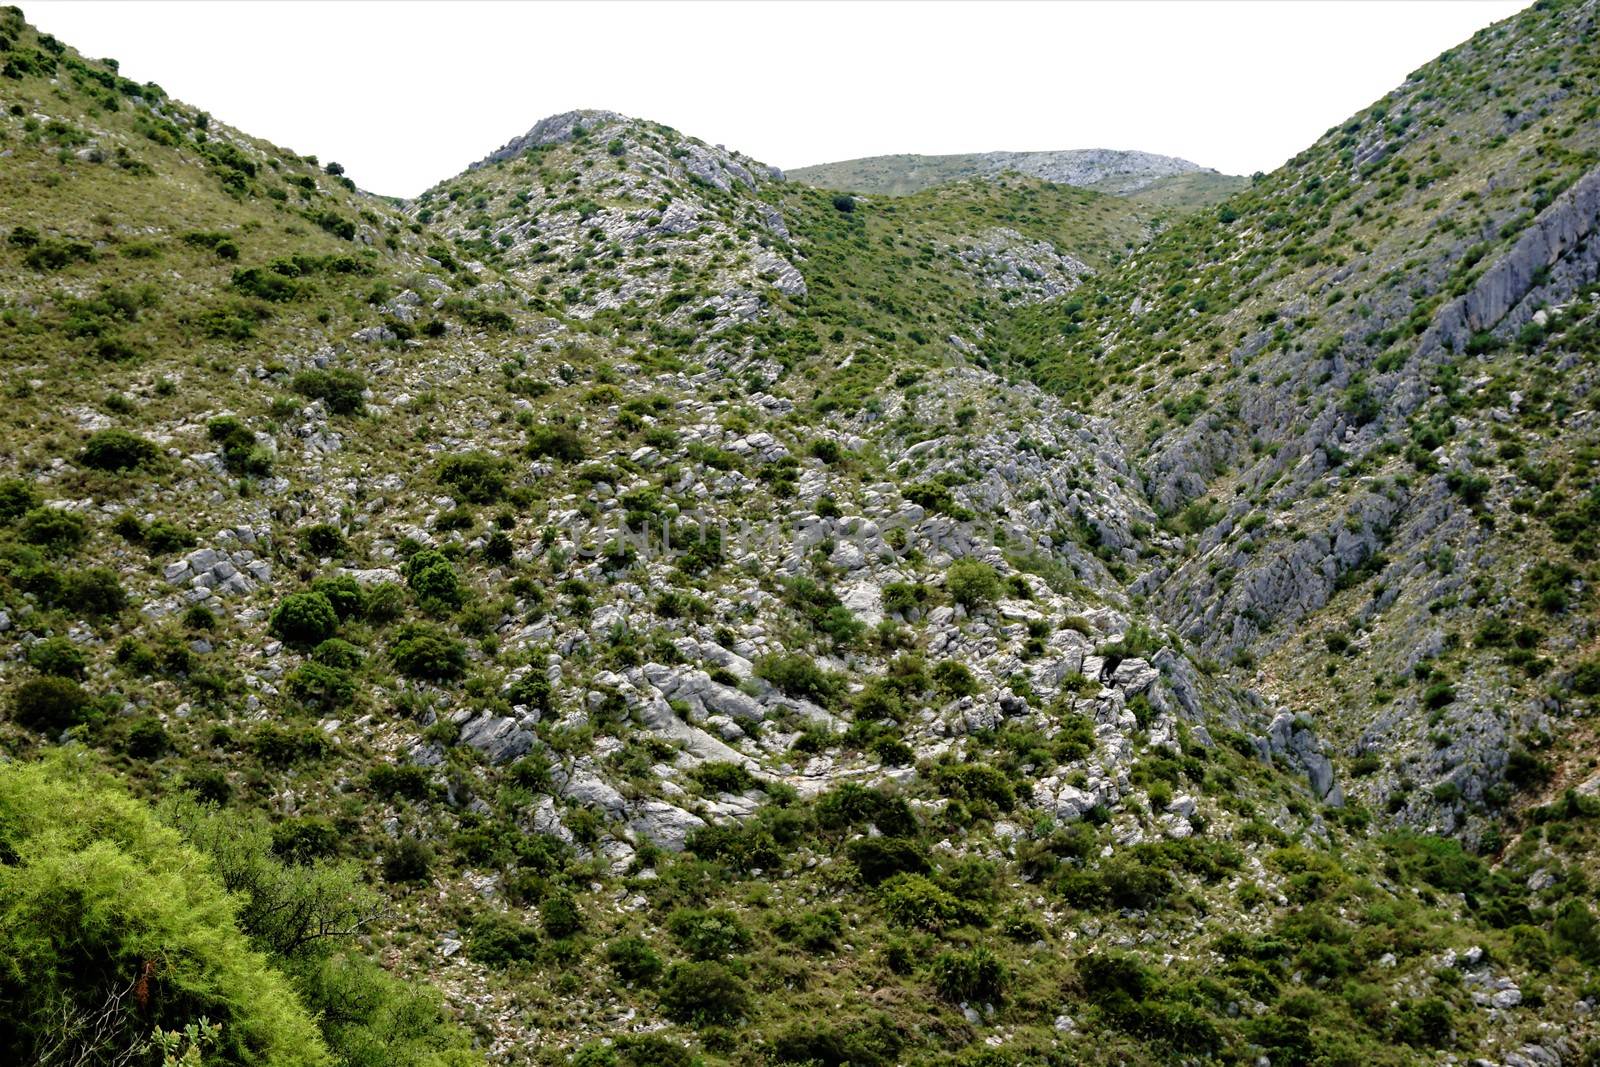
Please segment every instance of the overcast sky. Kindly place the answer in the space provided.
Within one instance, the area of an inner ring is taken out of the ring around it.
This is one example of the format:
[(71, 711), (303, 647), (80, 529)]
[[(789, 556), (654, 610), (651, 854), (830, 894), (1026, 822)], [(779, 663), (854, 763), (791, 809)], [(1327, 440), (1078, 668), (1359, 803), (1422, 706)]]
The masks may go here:
[(549, 114), (589, 106), (650, 118), (785, 168), (868, 155), (1098, 147), (1139, 149), (1175, 155), (1233, 174), (1272, 169), (1446, 48), (1525, 6), (1525, 0), (1068, 3), (331, 3), (34, 2), (23, 5), (32, 22), (92, 56), (118, 58), (127, 77), (158, 82), (172, 94), (257, 137), (345, 165), (351, 178), (373, 192), (409, 197), (466, 166)]

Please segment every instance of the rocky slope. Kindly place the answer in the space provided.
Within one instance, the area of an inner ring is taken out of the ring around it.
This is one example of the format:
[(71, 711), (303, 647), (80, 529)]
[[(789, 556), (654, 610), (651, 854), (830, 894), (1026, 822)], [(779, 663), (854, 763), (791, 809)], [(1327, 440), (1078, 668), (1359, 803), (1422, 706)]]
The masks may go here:
[(1488, 31), (1236, 198), (1143, 200), (1008, 173), (894, 196), (827, 193), (663, 126), (599, 110), (556, 115), (405, 206), (362, 195), (337, 168), (255, 141), (4, 16), (0, 191), (7, 206), (0, 314), (9, 396), (0, 484), (0, 625), (7, 753), (25, 760), (68, 746), (152, 800), (184, 790), (269, 822), (280, 854), (310, 868), (355, 863), (392, 909), (359, 948), (408, 982), (436, 984), (482, 1059), (519, 1063), (1128, 1063), (1189, 1057), (1281, 1063), (1582, 1062), (1600, 942), (1585, 895), (1597, 804), (1581, 789), (1593, 702), (1594, 339), (1593, 4), (1556, 4)]

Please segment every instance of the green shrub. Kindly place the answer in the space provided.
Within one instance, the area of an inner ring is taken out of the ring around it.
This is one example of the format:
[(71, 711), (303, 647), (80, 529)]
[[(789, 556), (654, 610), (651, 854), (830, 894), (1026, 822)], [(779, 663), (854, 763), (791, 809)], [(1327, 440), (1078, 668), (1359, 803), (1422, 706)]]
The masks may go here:
[(310, 591), (325, 598), (331, 606), (340, 623), (364, 616), (368, 606), (366, 592), (358, 581), (350, 575), (335, 575), (316, 578), (311, 584)]
[(298, 533), (298, 540), (302, 547), (308, 554), (320, 558), (329, 558), (343, 554), (347, 547), (345, 539), (338, 527), (327, 523), (319, 523), (301, 529)]
[(42, 676), (23, 681), (12, 694), (12, 719), (20, 725), (42, 732), (54, 734), (83, 722), (89, 716), (92, 705), (90, 695), (75, 682), (65, 677)]
[(463, 644), (439, 628), (425, 623), (409, 623), (399, 629), (390, 645), (390, 654), (398, 670), (407, 677), (438, 682), (454, 680), (465, 674), (467, 663), (466, 650)]
[(358, 413), (364, 409), (364, 395), (367, 389), (367, 383), (364, 377), (357, 372), (345, 369), (307, 370), (296, 374), (291, 384), (294, 391), (309, 398), (321, 401), (329, 412), (336, 415), (345, 415)]
[(611, 941), (606, 948), (606, 959), (615, 974), (623, 981), (640, 985), (652, 985), (660, 975), (664, 967), (663, 959), (644, 939), (634, 936), (624, 936)]
[(226, 469), (237, 475), (249, 477), (264, 477), (270, 474), (272, 465), (270, 453), (262, 446), (257, 443), (255, 434), (234, 416), (221, 416), (208, 421), (207, 426), (209, 436), (219, 447), (222, 461)]
[(879, 836), (858, 838), (849, 842), (846, 849), (848, 857), (856, 867), (862, 881), (868, 885), (877, 885), (899, 874), (926, 874), (932, 869), (926, 850), (919, 843), (901, 838)]
[(1003, 962), (985, 947), (979, 946), (968, 952), (944, 951), (935, 958), (930, 969), (930, 977), (935, 989), (947, 1000), (955, 1003), (976, 1002), (996, 1003), (1002, 999), (1008, 980), (1008, 974)]
[(493, 504), (502, 499), (507, 488), (506, 465), (500, 458), (482, 450), (444, 457), (435, 466), (435, 477), (442, 483), (452, 488), (459, 497), (471, 503), (480, 504)]
[(691, 769), (690, 776), (703, 787), (714, 793), (742, 793), (755, 787), (758, 780), (742, 765), (730, 762), (706, 762)]
[(0, 522), (9, 523), (16, 521), (29, 511), (41, 505), (42, 499), (36, 488), (31, 483), (20, 479), (13, 478), (0, 480)]
[(897, 1063), (904, 1041), (894, 1021), (882, 1013), (866, 1018), (813, 1018), (791, 1025), (772, 1041), (773, 1057), (781, 1064), (802, 1064), (808, 1067), (889, 1067)]
[(459, 609), (465, 598), (465, 591), (453, 566), (443, 554), (434, 549), (422, 549), (411, 556), (404, 565), (403, 572), (409, 585), (423, 606), (430, 610)]
[(51, 677), (81, 680), (84, 676), (87, 661), (81, 649), (68, 639), (57, 636), (36, 642), (28, 647), (26, 656), (27, 664), (40, 673)]
[(289, 695), (307, 707), (323, 714), (332, 714), (348, 707), (356, 697), (356, 683), (347, 671), (316, 662), (309, 662), (302, 665), (289, 675), (287, 683)]
[(94, 433), (88, 438), (79, 459), (85, 466), (104, 471), (125, 471), (152, 465), (161, 454), (154, 443), (136, 435), (120, 429), (105, 429)]
[(551, 458), (565, 462), (579, 462), (584, 458), (585, 452), (581, 438), (573, 428), (565, 425), (543, 425), (529, 430), (525, 452), (531, 458)]
[(473, 959), (488, 966), (502, 969), (516, 963), (531, 962), (536, 956), (540, 942), (538, 932), (532, 927), (502, 913), (490, 912), (479, 916), (474, 922), (467, 938), (467, 953)]
[(36, 507), (24, 514), (18, 526), (18, 533), (24, 541), (60, 553), (68, 552), (82, 545), (88, 535), (88, 524), (82, 515), (64, 509), (45, 507)]
[(826, 706), (839, 691), (840, 684), (838, 680), (817, 666), (811, 658), (800, 652), (770, 654), (759, 658), (754, 665), (754, 675), (772, 683), (790, 696), (808, 700)]
[(557, 939), (568, 938), (579, 932), (584, 926), (583, 917), (576, 900), (570, 891), (559, 889), (545, 898), (540, 905), (541, 922), (544, 930), (551, 937)]
[(662, 983), (661, 1006), (664, 1014), (675, 1021), (701, 1026), (733, 1024), (746, 1017), (751, 1011), (751, 1000), (743, 981), (724, 965), (713, 961), (692, 961), (673, 964)]
[(269, 631), (286, 643), (299, 648), (309, 648), (332, 636), (339, 626), (338, 616), (328, 598), (319, 592), (309, 591), (287, 595), (272, 613), (269, 623)]
[(109, 618), (122, 612), (127, 607), (127, 598), (116, 574), (105, 568), (90, 568), (68, 574), (63, 580), (59, 600), (66, 607), (89, 618)]
[(234, 906), (205, 858), (133, 801), (99, 779), (54, 762), (0, 765), (0, 839), (8, 861), (0, 867), (0, 900), (4, 900), (4, 920), (0, 922), (0, 953), (7, 962), (0, 994), (9, 1057), (20, 1063), (46, 1062), (63, 1037), (74, 1040), (86, 1063), (143, 1063), (152, 1027), (176, 1030), (201, 1017), (221, 1024), (220, 1044), (207, 1059), (230, 1064), (278, 1063), (311, 1067), (329, 1060), (322, 1038), (285, 977), (269, 967), (234, 924)]
[(946, 573), (946, 587), (953, 600), (970, 610), (974, 610), (992, 605), (1001, 595), (1003, 587), (998, 574), (991, 565), (975, 559), (960, 559), (951, 564)]
[(429, 875), (434, 856), (430, 846), (415, 837), (406, 836), (393, 843), (383, 852), (382, 869), (385, 880), (391, 883), (415, 883), (425, 881)]
[(152, 523), (142, 531), (141, 538), (147, 550), (154, 555), (160, 555), (191, 547), (197, 543), (197, 538), (192, 532), (168, 520), (162, 519)]
[(683, 908), (672, 913), (667, 920), (667, 929), (689, 955), (696, 960), (710, 960), (721, 959), (747, 950), (751, 944), (751, 936), (736, 914), (726, 909), (707, 910)]
[(921, 874), (900, 874), (886, 881), (881, 888), (880, 902), (885, 916), (893, 925), (935, 931), (957, 926), (981, 924), (983, 916), (981, 911), (944, 890)]

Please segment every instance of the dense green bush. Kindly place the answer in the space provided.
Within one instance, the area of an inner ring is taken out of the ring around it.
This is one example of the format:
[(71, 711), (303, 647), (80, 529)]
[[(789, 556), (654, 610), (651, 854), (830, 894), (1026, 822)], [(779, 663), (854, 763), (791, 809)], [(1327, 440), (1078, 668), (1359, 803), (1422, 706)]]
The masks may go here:
[(640, 985), (651, 985), (662, 973), (664, 966), (662, 958), (645, 939), (634, 936), (624, 936), (614, 940), (606, 946), (605, 954), (608, 963), (616, 975), (623, 981)]
[(946, 573), (946, 587), (953, 600), (970, 610), (974, 610), (992, 605), (1001, 595), (1003, 587), (998, 574), (991, 565), (975, 559), (960, 559), (951, 564)]
[(1008, 974), (1003, 962), (985, 947), (979, 946), (967, 952), (945, 951), (934, 958), (930, 970), (930, 979), (935, 989), (947, 1000), (958, 1003), (973, 1002), (997, 1003), (1002, 999), (1008, 982)]
[(88, 538), (88, 523), (81, 515), (64, 509), (45, 507), (35, 507), (24, 514), (18, 526), (18, 533), (24, 541), (43, 547), (53, 552), (64, 553), (76, 549)]
[(467, 939), (467, 951), (471, 958), (490, 967), (504, 968), (516, 963), (530, 962), (536, 957), (540, 941), (537, 930), (507, 915), (496, 912), (490, 912), (479, 916), (473, 923)]
[(269, 631), (287, 644), (301, 648), (309, 648), (332, 636), (338, 628), (339, 618), (328, 598), (318, 591), (308, 591), (287, 595), (272, 613), (269, 623)]
[(82, 722), (89, 716), (92, 706), (91, 696), (75, 682), (67, 678), (46, 675), (25, 680), (12, 692), (12, 720), (28, 728), (53, 734)]
[(222, 1024), (221, 1042), (207, 1062), (311, 1067), (329, 1062), (323, 1039), (285, 977), (269, 967), (234, 924), (234, 904), (214, 876), (211, 864), (139, 805), (63, 762), (43, 765), (8, 764), (0, 768), (0, 849), (8, 858), (0, 867), (0, 952), (7, 964), (0, 976), (0, 1024), (9, 1054), (19, 1062), (46, 1062), (46, 1051), (64, 1040), (89, 1062), (133, 1062), (154, 1026), (175, 1029), (203, 1017)]
[(423, 549), (413, 554), (405, 563), (403, 572), (408, 584), (424, 607), (431, 610), (459, 609), (466, 594), (454, 567), (446, 556), (434, 549)]
[(714, 961), (690, 961), (673, 964), (662, 983), (661, 1006), (664, 1014), (676, 1021), (701, 1026), (734, 1024), (751, 1012), (752, 1002), (744, 982), (725, 965)]
[(80, 680), (84, 677), (87, 660), (80, 648), (67, 638), (53, 637), (36, 642), (28, 647), (26, 657), (28, 664), (41, 674), (55, 677)]
[(390, 646), (390, 654), (398, 670), (408, 677), (439, 682), (457, 679), (465, 673), (467, 665), (466, 649), (462, 643), (438, 627), (423, 623), (411, 623), (403, 626), (396, 632)]
[(0, 522), (9, 523), (21, 518), (24, 514), (40, 505), (42, 498), (32, 483), (20, 479), (12, 478), (0, 480)]
[(506, 466), (503, 460), (486, 452), (476, 451), (446, 457), (440, 460), (435, 467), (435, 476), (442, 483), (452, 488), (459, 497), (471, 503), (480, 504), (493, 504), (503, 498), (507, 485)]
[(756, 676), (770, 682), (789, 695), (827, 706), (840, 689), (839, 680), (819, 668), (811, 658), (800, 652), (770, 654), (759, 658), (755, 663), (754, 672)]
[(330, 413), (338, 415), (354, 414), (363, 410), (367, 383), (364, 377), (356, 371), (344, 369), (323, 370), (313, 369), (297, 373), (292, 382), (292, 388), (301, 395), (321, 401)]
[(81, 461), (85, 466), (104, 471), (124, 471), (152, 465), (160, 455), (157, 446), (144, 438), (120, 429), (105, 429), (93, 433), (88, 439), (80, 456)]
[(532, 458), (551, 458), (566, 462), (578, 462), (584, 458), (585, 452), (581, 438), (575, 429), (567, 425), (556, 424), (535, 427), (529, 431), (525, 452)]
[(736, 914), (726, 909), (707, 910), (684, 908), (675, 911), (668, 917), (666, 927), (684, 950), (693, 958), (699, 960), (715, 960), (740, 953), (751, 947), (751, 936)]
[(127, 607), (127, 597), (116, 574), (105, 568), (89, 568), (67, 574), (63, 579), (59, 600), (62, 605), (87, 617), (101, 619), (117, 615)]

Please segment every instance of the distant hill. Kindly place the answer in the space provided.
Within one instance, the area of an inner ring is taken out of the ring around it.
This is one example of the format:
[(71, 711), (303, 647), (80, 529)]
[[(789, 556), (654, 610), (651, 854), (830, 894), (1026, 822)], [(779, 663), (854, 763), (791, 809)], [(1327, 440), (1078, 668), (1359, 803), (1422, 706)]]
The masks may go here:
[(790, 172), (789, 177), (817, 186), (877, 195), (905, 195), (947, 182), (1013, 172), (1054, 182), (1120, 195), (1146, 190), (1172, 178), (1203, 175), (1222, 180), (1230, 192), (1243, 180), (1224, 176), (1184, 159), (1145, 152), (1098, 149), (1069, 150), (1026, 152), (991, 152), (933, 156), (912, 154), (876, 156), (799, 168)]

